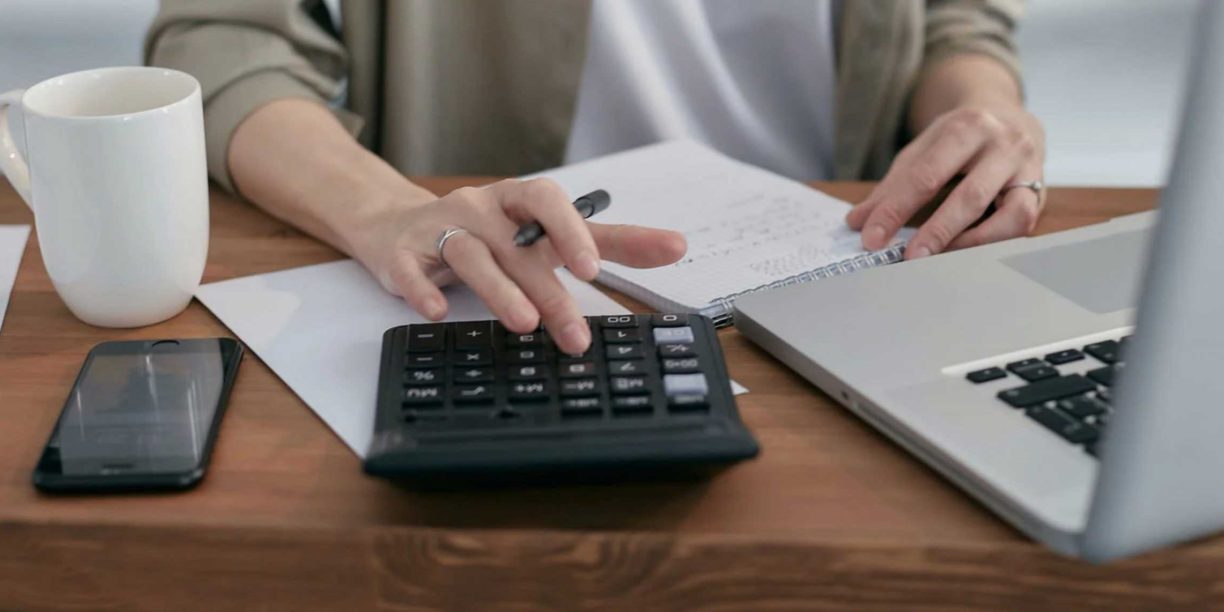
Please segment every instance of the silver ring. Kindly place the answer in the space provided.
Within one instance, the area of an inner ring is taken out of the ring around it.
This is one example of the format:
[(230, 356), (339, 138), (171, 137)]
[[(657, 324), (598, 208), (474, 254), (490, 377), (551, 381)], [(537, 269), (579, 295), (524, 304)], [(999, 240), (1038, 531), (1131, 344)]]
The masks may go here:
[(440, 234), (436, 244), (436, 254), (439, 261), (443, 266), (450, 267), (443, 255), (444, 246), (449, 239), (458, 234), (462, 233), (466, 233), (466, 230), (459, 228), (447, 228)]
[(1045, 190), (1046, 186), (1042, 180), (1034, 180), (1032, 181), (1014, 181), (1007, 184), (1000, 190), (1000, 195), (1003, 193), (1013, 189), (1023, 188), (1028, 189), (1034, 193), (1038, 198), (1038, 203), (1041, 204), (1044, 198)]

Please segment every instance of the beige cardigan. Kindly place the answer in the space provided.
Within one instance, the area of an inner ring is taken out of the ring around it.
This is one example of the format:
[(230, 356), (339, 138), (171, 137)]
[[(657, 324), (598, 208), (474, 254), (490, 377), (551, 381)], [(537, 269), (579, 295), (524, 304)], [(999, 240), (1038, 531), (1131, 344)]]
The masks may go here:
[[(519, 175), (561, 164), (572, 119), (585, 55), (589, 0), (344, 0), (339, 40), (320, 0), (164, 0), (144, 44), (147, 62), (195, 74), (203, 86), (209, 170), (214, 179), (232, 190), (225, 158), (231, 134), (248, 113), (276, 98), (297, 97), (335, 103), (347, 88), (347, 100), (335, 113), (370, 148), (407, 175)], [(992, 56), (1019, 77), (1019, 66), (1012, 36), (1024, 0), (844, 0), (838, 35), (838, 79), (836, 97), (835, 176), (840, 179), (875, 178), (883, 174), (904, 137), (907, 101), (921, 67), (956, 52)]]

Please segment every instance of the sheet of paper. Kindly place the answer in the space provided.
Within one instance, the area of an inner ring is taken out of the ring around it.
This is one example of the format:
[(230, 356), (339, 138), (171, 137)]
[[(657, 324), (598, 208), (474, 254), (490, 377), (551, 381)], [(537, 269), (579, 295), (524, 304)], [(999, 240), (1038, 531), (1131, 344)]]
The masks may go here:
[(30, 232), (30, 225), (2, 225), (0, 229), (0, 328), (1, 330), (13, 288)]
[(673, 229), (685, 233), (689, 248), (685, 257), (673, 266), (643, 270), (607, 263), (604, 271), (681, 305), (698, 309), (716, 299), (863, 254), (859, 236), (844, 224), (850, 204), (763, 169), (736, 161), (696, 142), (680, 140), (661, 143), (541, 173), (559, 182), (573, 197), (602, 187), (612, 195), (612, 205), (595, 220), (608, 223), (633, 223)]
[[(385, 292), (358, 263), (348, 260), (207, 284), (197, 290), (197, 297), (255, 353), (359, 456), (364, 457), (372, 436), (382, 336), (389, 327), (426, 321), (399, 299)], [(629, 311), (589, 285), (562, 271), (559, 275), (585, 315), (622, 314)], [(448, 320), (455, 321), (493, 318), (481, 301), (466, 287), (455, 287), (446, 292), (450, 307)]]

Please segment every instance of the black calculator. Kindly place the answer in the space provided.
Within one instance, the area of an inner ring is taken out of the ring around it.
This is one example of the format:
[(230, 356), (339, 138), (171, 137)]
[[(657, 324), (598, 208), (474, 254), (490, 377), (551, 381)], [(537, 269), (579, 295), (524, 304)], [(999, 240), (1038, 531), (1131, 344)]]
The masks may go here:
[(683, 314), (589, 316), (593, 343), (584, 355), (560, 353), (545, 331), (514, 334), (495, 321), (417, 324), (392, 328), (384, 333), (374, 437), (364, 465), (367, 473), (391, 477), (436, 477), (578, 472), (632, 474), (637, 469), (712, 467), (755, 456), (759, 447), (740, 419), (713, 323), (706, 317)]

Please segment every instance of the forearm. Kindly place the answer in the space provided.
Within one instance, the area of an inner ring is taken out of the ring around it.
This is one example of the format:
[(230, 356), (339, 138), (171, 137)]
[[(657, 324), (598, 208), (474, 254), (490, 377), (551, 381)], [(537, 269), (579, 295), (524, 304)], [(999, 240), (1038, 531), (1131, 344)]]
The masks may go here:
[(951, 55), (926, 68), (920, 76), (910, 104), (909, 125), (913, 134), (921, 133), (938, 117), (956, 108), (974, 107), (989, 111), (999, 109), (1013, 109), (1022, 105), (1021, 89), (1010, 71), (989, 56), (974, 54)]
[(364, 225), (372, 223), (386, 208), (430, 201), (436, 198), (434, 194), (410, 182), (386, 162), (362, 147), (324, 107), (308, 100), (284, 99), (263, 106), (242, 122), (232, 137), (227, 155), (230, 172), (239, 193), (271, 214), (325, 241), (351, 256), (357, 256), (356, 247)]

